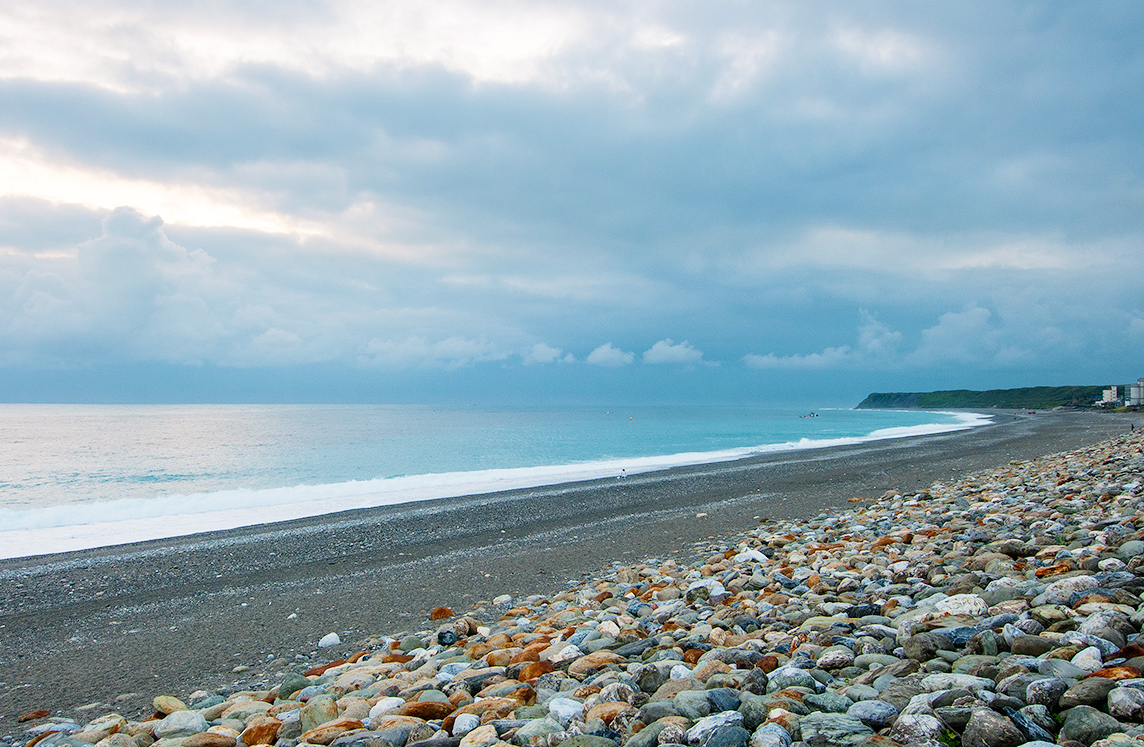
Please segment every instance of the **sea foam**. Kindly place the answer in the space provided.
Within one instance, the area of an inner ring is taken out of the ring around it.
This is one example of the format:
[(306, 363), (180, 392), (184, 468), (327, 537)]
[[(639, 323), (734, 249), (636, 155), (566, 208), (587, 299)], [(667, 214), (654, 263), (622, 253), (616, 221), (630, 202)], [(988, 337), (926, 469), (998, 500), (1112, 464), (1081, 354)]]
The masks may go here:
[(181, 536), (279, 522), (344, 511), (601, 479), (610, 479), (676, 467), (729, 461), (767, 453), (815, 449), (963, 430), (992, 422), (988, 416), (966, 413), (943, 413), (957, 417), (954, 423), (881, 428), (863, 436), (801, 440), (732, 449), (585, 462), (573, 464), (414, 475), (371, 480), (253, 490), (243, 489), (40, 507), (22, 510), (0, 509), (0, 558), (24, 557)]

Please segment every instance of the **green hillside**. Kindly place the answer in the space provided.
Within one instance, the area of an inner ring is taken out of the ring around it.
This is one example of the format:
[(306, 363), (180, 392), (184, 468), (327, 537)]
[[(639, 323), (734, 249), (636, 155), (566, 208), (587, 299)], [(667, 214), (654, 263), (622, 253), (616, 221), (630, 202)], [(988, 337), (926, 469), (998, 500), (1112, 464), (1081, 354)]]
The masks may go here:
[(857, 407), (861, 409), (892, 409), (915, 408), (925, 409), (946, 408), (992, 408), (1023, 409), (1047, 409), (1060, 406), (1071, 407), (1090, 407), (1101, 397), (1104, 386), (1074, 386), (1052, 387), (1043, 386), (1011, 389), (976, 391), (968, 390), (952, 390), (921, 393), (871, 393)]

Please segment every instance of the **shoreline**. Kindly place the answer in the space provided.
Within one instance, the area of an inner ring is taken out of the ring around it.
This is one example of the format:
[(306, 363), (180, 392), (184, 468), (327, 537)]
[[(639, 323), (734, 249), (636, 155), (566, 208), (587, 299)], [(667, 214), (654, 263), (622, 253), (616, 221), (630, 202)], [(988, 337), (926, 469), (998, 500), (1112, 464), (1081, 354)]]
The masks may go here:
[(729, 532), (744, 532), (764, 518), (806, 518), (859, 495), (876, 496), (889, 489), (906, 491), (970, 472), (1087, 445), (1127, 430), (1131, 417), (1060, 411), (1031, 417), (989, 411), (998, 422), (965, 431), (758, 457), (637, 475), (625, 481), (605, 480), (355, 511), (208, 534), (54, 555), (0, 561), (0, 579), (8, 591), (0, 601), (0, 733), (16, 733), (19, 714), (41, 707), (82, 718), (76, 707), (94, 703), (137, 715), (155, 693), (185, 693), (188, 687), (234, 687), (244, 683), (236, 666), (258, 670), (272, 654), (277, 661), (316, 653), (316, 641), (328, 632), (343, 634), (344, 645), (321, 651), (328, 659), (351, 653), (357, 642), (379, 631), (394, 632), (423, 625), (425, 611), (441, 605), (461, 609), (496, 596), (551, 592), (618, 561), (689, 555), (694, 544)]
[(328, 483), (261, 488), (231, 488), (195, 493), (38, 507), (12, 513), (0, 509), (0, 560), (58, 554), (198, 535), (209, 535), (230, 530), (310, 519), (358, 510), (408, 506), (422, 502), (550, 488), (687, 467), (704, 467), (774, 454), (790, 454), (892, 439), (957, 432), (989, 423), (991, 415), (971, 411), (926, 413), (954, 417), (954, 422), (880, 427), (860, 435), (811, 437), (750, 446), (627, 457), (603, 457), (587, 461), (421, 474)]

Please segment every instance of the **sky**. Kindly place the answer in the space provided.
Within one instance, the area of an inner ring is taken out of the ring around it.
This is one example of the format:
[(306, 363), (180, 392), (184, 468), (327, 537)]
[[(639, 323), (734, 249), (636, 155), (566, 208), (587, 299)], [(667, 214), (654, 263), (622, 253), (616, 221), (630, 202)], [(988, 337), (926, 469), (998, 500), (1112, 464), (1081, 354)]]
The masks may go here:
[(1144, 10), (1140, 3), (692, 2), (313, 1), (183, 2), (9, 0), (0, 7), (0, 401), (567, 402), (610, 400), (856, 404), (867, 392), (1122, 383), (1144, 376)]

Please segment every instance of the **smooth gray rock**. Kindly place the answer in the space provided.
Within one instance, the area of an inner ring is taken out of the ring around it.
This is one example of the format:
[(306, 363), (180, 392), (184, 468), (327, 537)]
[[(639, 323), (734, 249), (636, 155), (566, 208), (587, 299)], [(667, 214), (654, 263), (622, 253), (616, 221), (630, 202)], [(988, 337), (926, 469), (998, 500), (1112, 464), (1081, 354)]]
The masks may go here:
[(838, 713), (846, 713), (853, 703), (849, 698), (835, 693), (828, 692), (821, 694), (814, 694), (805, 696), (802, 702), (813, 710)]
[(826, 713), (813, 713), (798, 720), (801, 733), (801, 740), (811, 747), (842, 747), (859, 744), (874, 733), (872, 729), (857, 719), (844, 714)]
[(177, 711), (166, 716), (154, 728), (154, 733), (157, 739), (163, 739), (185, 737), (206, 731), (210, 725), (198, 711)]
[(1120, 721), (1141, 722), (1144, 718), (1144, 691), (1138, 689), (1126, 687), (1117, 687), (1109, 692), (1107, 696), (1107, 707), (1109, 714)]
[(1121, 730), (1121, 726), (1116, 719), (1088, 705), (1079, 705), (1068, 711), (1060, 733), (1060, 739), (1073, 740), (1080, 742), (1085, 745), (1090, 745), (1094, 742)]
[(943, 733), (945, 726), (941, 720), (935, 716), (926, 714), (903, 714), (898, 717), (890, 731), (890, 738), (904, 744), (924, 743), (930, 740), (935, 740)]
[(1092, 677), (1081, 681), (1068, 688), (1060, 698), (1058, 705), (1062, 711), (1079, 705), (1094, 706), (1103, 706), (1109, 693), (1118, 686), (1116, 681), (1100, 677)]
[(1017, 747), (1027, 741), (1025, 736), (1009, 718), (992, 710), (984, 708), (979, 708), (974, 711), (962, 734), (962, 747)]
[(1068, 683), (1059, 678), (1052, 677), (1031, 682), (1027, 685), (1024, 699), (1027, 704), (1039, 704), (1055, 709), (1061, 698), (1068, 689)]
[[(530, 740), (533, 736), (544, 736), (562, 731), (563, 727), (559, 722), (549, 717), (530, 720), (518, 729), (512, 738), (512, 742), (522, 747), (529, 744)], [(654, 747), (654, 741), (644, 747)], [(658, 734), (657, 730), (653, 735), (649, 735), (653, 739)], [(642, 731), (647, 731), (650, 727)]]
[(868, 700), (853, 703), (846, 712), (847, 715), (858, 719), (868, 726), (875, 730), (879, 730), (891, 724), (898, 714), (898, 709), (888, 702), (877, 700)]
[(791, 735), (784, 728), (777, 724), (772, 723), (761, 726), (752, 734), (749, 743), (750, 747), (790, 747), (793, 741)]

